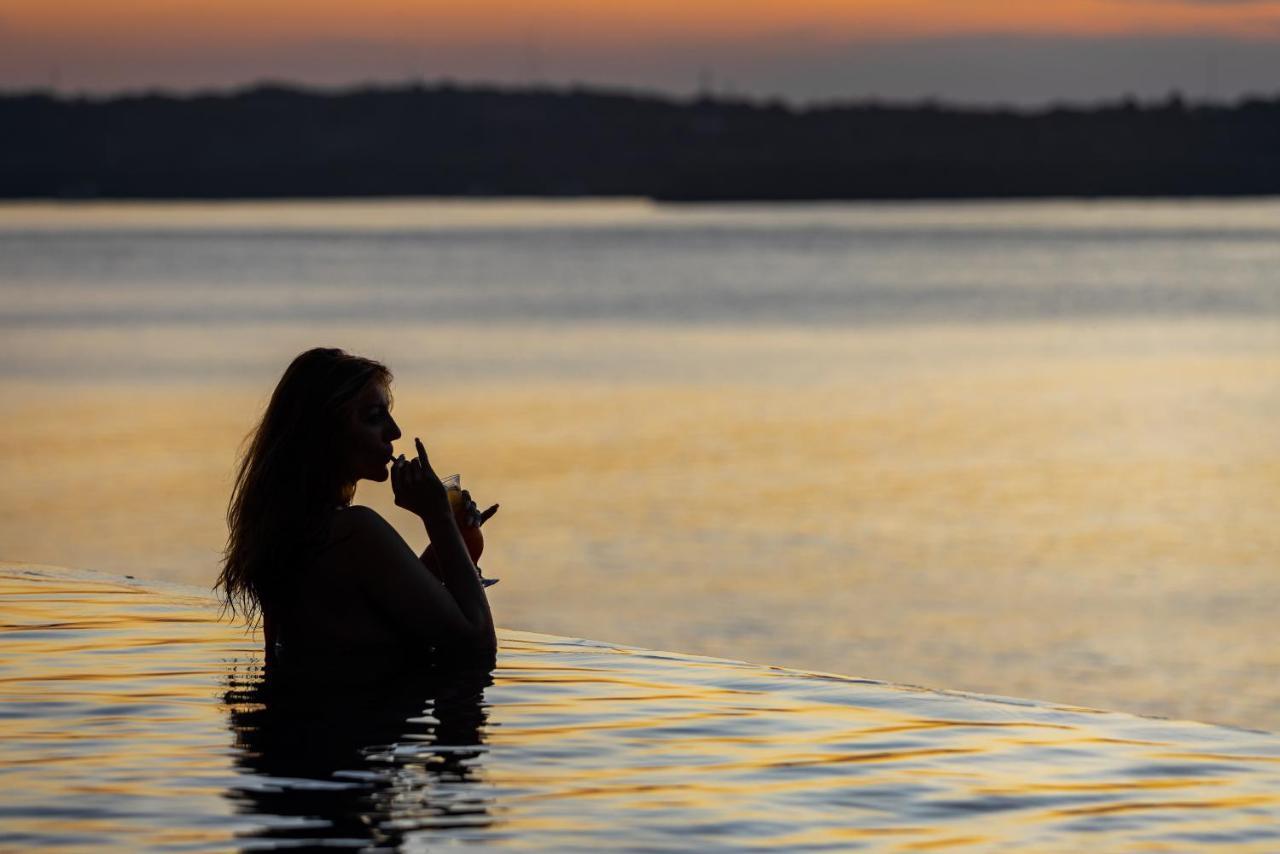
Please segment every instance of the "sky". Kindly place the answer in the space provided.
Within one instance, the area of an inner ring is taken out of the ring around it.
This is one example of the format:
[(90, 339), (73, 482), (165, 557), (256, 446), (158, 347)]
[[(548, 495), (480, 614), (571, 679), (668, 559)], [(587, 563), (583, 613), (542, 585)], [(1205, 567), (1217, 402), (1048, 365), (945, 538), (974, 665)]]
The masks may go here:
[(0, 90), (55, 88), (64, 92), (184, 91), (232, 88), (266, 80), (332, 87), (420, 80), (563, 86), (577, 84), (688, 95), (700, 92), (806, 102), (871, 98), (1021, 105), (1164, 97), (1176, 89), (1192, 100), (1225, 100), (1280, 92), (1280, 0), (863, 0), (653, 0), (644, 4), (575, 0), (438, 2), (434, 0), (81, 0), (0, 0)]

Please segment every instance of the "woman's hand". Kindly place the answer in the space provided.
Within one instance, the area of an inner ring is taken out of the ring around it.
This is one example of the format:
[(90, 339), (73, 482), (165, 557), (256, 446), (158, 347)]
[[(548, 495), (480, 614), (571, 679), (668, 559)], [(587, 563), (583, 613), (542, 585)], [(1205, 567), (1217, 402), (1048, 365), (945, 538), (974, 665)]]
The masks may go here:
[(415, 443), (418, 453), (416, 458), (407, 461), (403, 455), (393, 461), (390, 477), (396, 505), (414, 513), (425, 520), (452, 517), (447, 491), (430, 465), (424, 446), (416, 436)]
[(469, 491), (464, 489), (461, 493), (462, 497), (461, 503), (455, 510), (455, 517), (460, 529), (473, 528), (479, 528), (498, 511), (500, 505), (494, 504), (484, 511), (480, 512)]
[(471, 558), (477, 565), (483, 552), (485, 540), (480, 527), (497, 512), (499, 505), (495, 504), (482, 513), (478, 509), (468, 490), (462, 490), (461, 500), (453, 510), (455, 520)]

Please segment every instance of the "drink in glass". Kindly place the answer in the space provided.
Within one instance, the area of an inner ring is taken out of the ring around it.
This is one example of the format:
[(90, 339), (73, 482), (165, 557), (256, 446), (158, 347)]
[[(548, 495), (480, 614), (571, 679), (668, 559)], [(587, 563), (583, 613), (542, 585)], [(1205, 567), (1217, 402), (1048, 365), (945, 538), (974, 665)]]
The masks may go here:
[[(454, 474), (441, 480), (446, 489), (450, 507), (472, 561), (476, 564), (478, 575), (480, 571), (478, 562), (484, 547), (484, 539), (480, 528), (472, 526), (469, 519), (469, 509), (462, 490), (460, 474)], [(485, 588), (498, 582), (498, 578), (486, 578), (480, 573), (480, 579)]]

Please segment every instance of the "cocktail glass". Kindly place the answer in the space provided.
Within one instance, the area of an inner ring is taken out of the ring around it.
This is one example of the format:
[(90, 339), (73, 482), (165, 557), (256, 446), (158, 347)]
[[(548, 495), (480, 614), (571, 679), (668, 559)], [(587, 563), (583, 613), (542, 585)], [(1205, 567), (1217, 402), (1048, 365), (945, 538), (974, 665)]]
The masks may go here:
[[(476, 554), (483, 548), (483, 536), (479, 528), (473, 528), (469, 526), (467, 516), (467, 509), (462, 490), (460, 474), (454, 474), (441, 480), (446, 489), (451, 509), (454, 514), (455, 520), (470, 553)], [(500, 578), (488, 578), (484, 577), (477, 562), (476, 567), (481, 582), (484, 587), (489, 587), (498, 582)]]

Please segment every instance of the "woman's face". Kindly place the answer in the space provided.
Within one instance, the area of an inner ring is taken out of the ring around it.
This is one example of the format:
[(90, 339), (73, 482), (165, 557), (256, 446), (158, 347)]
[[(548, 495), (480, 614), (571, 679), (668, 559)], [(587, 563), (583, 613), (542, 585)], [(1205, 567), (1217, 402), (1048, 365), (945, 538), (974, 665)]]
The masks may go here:
[(363, 479), (386, 481), (389, 476), (388, 465), (393, 455), (392, 443), (401, 437), (402, 433), (390, 413), (390, 400), (388, 388), (379, 383), (371, 383), (358, 395), (350, 412), (348, 472), (352, 481)]

